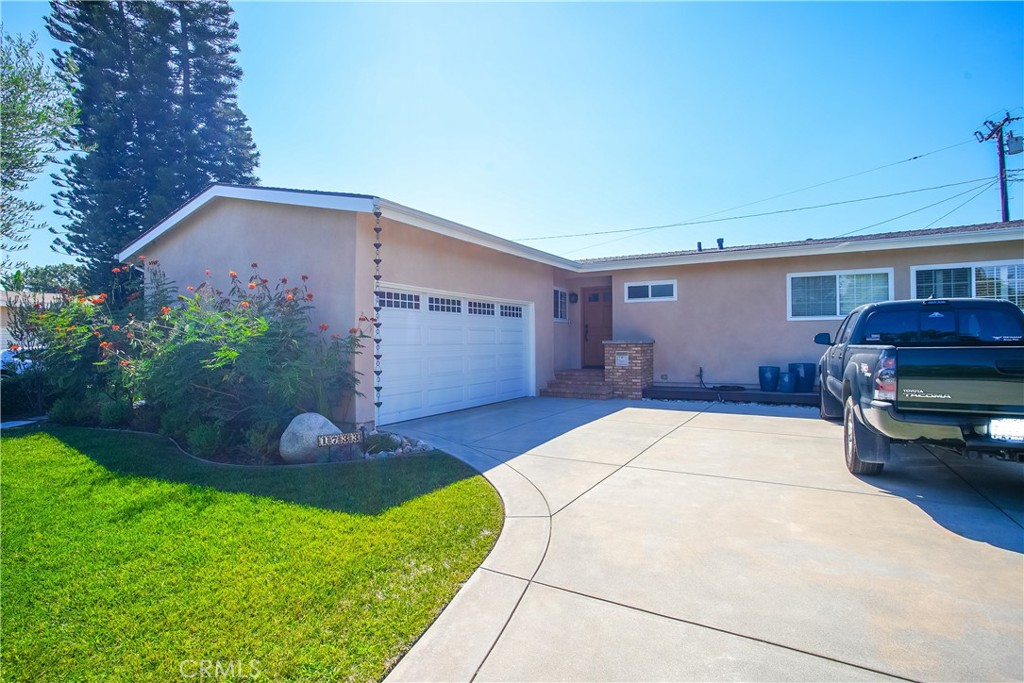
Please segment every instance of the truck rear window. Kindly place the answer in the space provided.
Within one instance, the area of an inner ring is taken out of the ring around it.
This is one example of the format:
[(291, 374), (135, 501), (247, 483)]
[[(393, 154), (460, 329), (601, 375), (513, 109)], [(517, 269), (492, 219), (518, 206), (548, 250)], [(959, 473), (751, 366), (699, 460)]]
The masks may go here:
[(861, 339), (856, 343), (879, 344), (926, 344), (945, 343), (949, 344), (994, 343), (1020, 344), (1024, 337), (1024, 324), (1020, 317), (998, 309), (946, 308), (922, 308), (917, 311), (905, 310), (875, 311), (865, 322)]

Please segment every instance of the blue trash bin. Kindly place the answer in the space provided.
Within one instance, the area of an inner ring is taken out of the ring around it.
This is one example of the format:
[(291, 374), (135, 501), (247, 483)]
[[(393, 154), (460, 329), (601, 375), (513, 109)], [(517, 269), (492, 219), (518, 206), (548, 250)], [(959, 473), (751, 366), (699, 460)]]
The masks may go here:
[(779, 382), (778, 391), (786, 393), (792, 393), (796, 391), (798, 378), (796, 374), (792, 372), (781, 372), (779, 378)]
[(795, 391), (803, 393), (808, 393), (813, 391), (817, 366), (815, 363), (789, 363), (789, 369), (790, 373), (795, 375), (796, 379), (796, 386)]
[(760, 390), (763, 392), (775, 392), (778, 388), (779, 376), (781, 370), (779, 366), (759, 366), (759, 376)]

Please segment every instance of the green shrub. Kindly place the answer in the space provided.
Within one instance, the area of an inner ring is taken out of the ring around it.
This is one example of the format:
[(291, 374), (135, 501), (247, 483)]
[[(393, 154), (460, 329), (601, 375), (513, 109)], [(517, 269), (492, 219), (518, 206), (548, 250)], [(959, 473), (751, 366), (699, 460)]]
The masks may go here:
[(57, 391), (50, 381), (47, 373), (36, 364), (21, 373), (4, 374), (0, 380), (0, 398), (4, 417), (32, 417), (46, 414), (56, 398)]
[(204, 457), (209, 457), (215, 455), (220, 449), (222, 437), (222, 430), (219, 425), (211, 423), (204, 423), (196, 426), (189, 430), (187, 436), (187, 440), (190, 450), (195, 454)]
[(249, 454), (265, 462), (275, 460), (278, 452), (280, 436), (283, 430), (278, 425), (269, 423), (252, 426), (244, 432), (244, 441), (245, 447)]
[(134, 407), (131, 413), (129, 424), (133, 430), (145, 432), (156, 432), (160, 431), (161, 423), (161, 416), (158, 410), (145, 403), (140, 403)]
[(56, 400), (47, 413), (47, 416), (50, 421), (63, 425), (83, 425), (89, 423), (90, 419), (90, 412), (86, 406), (86, 401), (79, 397), (69, 396), (64, 396)]
[(378, 433), (367, 436), (363, 447), (366, 454), (373, 454), (395, 450), (401, 442), (389, 433)]
[(160, 433), (171, 437), (182, 442), (186, 442), (189, 432), (195, 427), (199, 425), (199, 419), (188, 410), (181, 406), (175, 406), (160, 413)]
[(127, 425), (132, 417), (132, 410), (131, 405), (124, 401), (112, 401), (104, 403), (100, 409), (99, 418), (100, 425), (104, 427), (115, 427)]

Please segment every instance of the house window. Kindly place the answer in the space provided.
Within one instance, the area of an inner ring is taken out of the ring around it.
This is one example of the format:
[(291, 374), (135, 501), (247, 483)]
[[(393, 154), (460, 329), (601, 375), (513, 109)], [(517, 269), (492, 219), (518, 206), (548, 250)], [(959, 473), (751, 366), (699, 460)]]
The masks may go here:
[(378, 303), (381, 307), (386, 308), (413, 309), (418, 310), (420, 307), (420, 296), (416, 294), (410, 294), (398, 292), (386, 291), (377, 292)]
[(912, 267), (912, 291), (915, 298), (924, 299), (933, 298), (976, 297), (1008, 300), (1020, 307), (1024, 308), (1024, 262), (1019, 261), (991, 262)]
[(461, 313), (461, 300), (439, 297), (430, 296), (428, 299), (428, 310), (436, 312), (444, 312)]
[(789, 305), (788, 320), (808, 319), (825, 319), (843, 317), (855, 308), (863, 304), (891, 300), (893, 296), (893, 269), (823, 273), (788, 274), (788, 295)]
[(468, 313), (472, 315), (482, 315), (495, 316), (495, 304), (486, 302), (468, 301), (467, 306)]
[(561, 322), (568, 322), (568, 293), (565, 289), (553, 289), (553, 302), (554, 320)]
[(665, 280), (663, 281), (635, 282), (627, 282), (624, 286), (624, 300), (628, 302), (649, 301), (673, 301), (677, 299), (676, 288), (676, 280)]
[(523, 318), (523, 306), (500, 304), (500, 313), (501, 317), (516, 318)]

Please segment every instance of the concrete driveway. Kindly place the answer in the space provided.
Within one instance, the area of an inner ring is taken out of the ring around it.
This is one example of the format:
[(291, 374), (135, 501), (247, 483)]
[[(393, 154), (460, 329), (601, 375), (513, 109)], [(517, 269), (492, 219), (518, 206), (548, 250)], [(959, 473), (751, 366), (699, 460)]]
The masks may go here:
[(504, 499), (507, 517), (501, 537), (487, 560), (390, 675), (388, 681), (723, 680), (807, 681), (914, 680), (990, 681), (1024, 679), (1024, 467), (1012, 463), (963, 461), (914, 447), (896, 449), (903, 459), (876, 478), (850, 476), (843, 465), (841, 427), (818, 419), (816, 409), (729, 404), (525, 399), (392, 426), (464, 459), (486, 475)]

